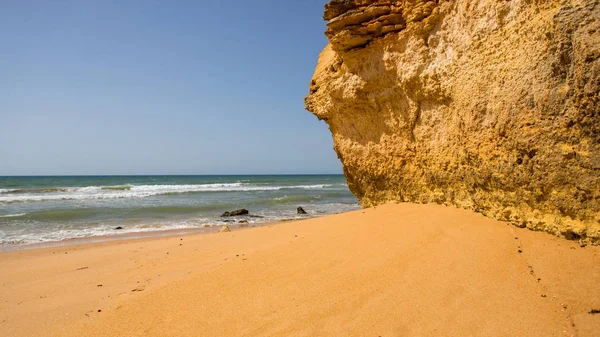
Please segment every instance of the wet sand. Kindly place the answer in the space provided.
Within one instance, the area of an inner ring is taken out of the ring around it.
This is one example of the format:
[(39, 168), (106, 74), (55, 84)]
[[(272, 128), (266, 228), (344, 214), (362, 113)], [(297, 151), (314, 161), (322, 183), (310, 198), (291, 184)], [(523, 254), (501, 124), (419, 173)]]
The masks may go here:
[(468, 211), (436, 205), (401, 204), (385, 206), (314, 219), (220, 233), (190, 234), (96, 243), (0, 253), (0, 335), (5, 336), (599, 336), (600, 314), (589, 313), (600, 308), (600, 247), (579, 247), (578, 243), (514, 227)]

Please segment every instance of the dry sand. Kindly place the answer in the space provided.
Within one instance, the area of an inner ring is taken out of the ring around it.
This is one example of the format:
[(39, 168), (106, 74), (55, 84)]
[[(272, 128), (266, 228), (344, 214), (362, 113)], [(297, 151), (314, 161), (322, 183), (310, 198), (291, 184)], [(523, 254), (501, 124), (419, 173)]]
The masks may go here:
[(585, 247), (544, 234), (516, 228), (471, 212), (442, 206), (404, 204), (384, 206), (321, 218), (229, 232), (120, 241), (5, 253), (0, 253), (0, 336), (519, 336), (600, 336), (600, 314), (589, 314), (591, 309), (600, 309), (600, 247)]

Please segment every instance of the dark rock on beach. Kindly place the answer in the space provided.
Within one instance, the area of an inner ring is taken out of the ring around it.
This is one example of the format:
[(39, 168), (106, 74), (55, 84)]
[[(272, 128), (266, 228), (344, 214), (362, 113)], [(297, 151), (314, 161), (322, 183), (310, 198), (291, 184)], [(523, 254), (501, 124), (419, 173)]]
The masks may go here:
[(301, 214), (303, 215), (308, 213), (301, 207), (298, 207), (297, 210), (297, 214)]
[(240, 209), (229, 212), (225, 212), (220, 216), (225, 217), (235, 216), (244, 215), (248, 215), (249, 213), (250, 212), (246, 209)]

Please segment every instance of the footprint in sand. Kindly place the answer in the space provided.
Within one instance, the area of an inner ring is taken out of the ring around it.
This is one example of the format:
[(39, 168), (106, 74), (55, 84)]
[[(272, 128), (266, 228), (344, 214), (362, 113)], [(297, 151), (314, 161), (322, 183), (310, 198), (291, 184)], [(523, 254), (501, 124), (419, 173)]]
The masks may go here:
[(144, 291), (146, 286), (145, 285), (141, 285), (137, 287), (130, 291), (133, 292), (139, 292)]

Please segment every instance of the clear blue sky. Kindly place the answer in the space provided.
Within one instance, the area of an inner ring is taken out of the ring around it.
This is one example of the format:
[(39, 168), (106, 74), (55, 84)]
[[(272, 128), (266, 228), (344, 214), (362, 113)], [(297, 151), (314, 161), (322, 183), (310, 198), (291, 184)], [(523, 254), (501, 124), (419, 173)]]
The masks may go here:
[(341, 166), (332, 148), (331, 136), (326, 125), (304, 109), (303, 100), (320, 51), (326, 44), (322, 14), (326, 0), (214, 1), (125, 1), (96, 0), (32, 1), (0, 2), (0, 175), (119, 174), (341, 173)]

